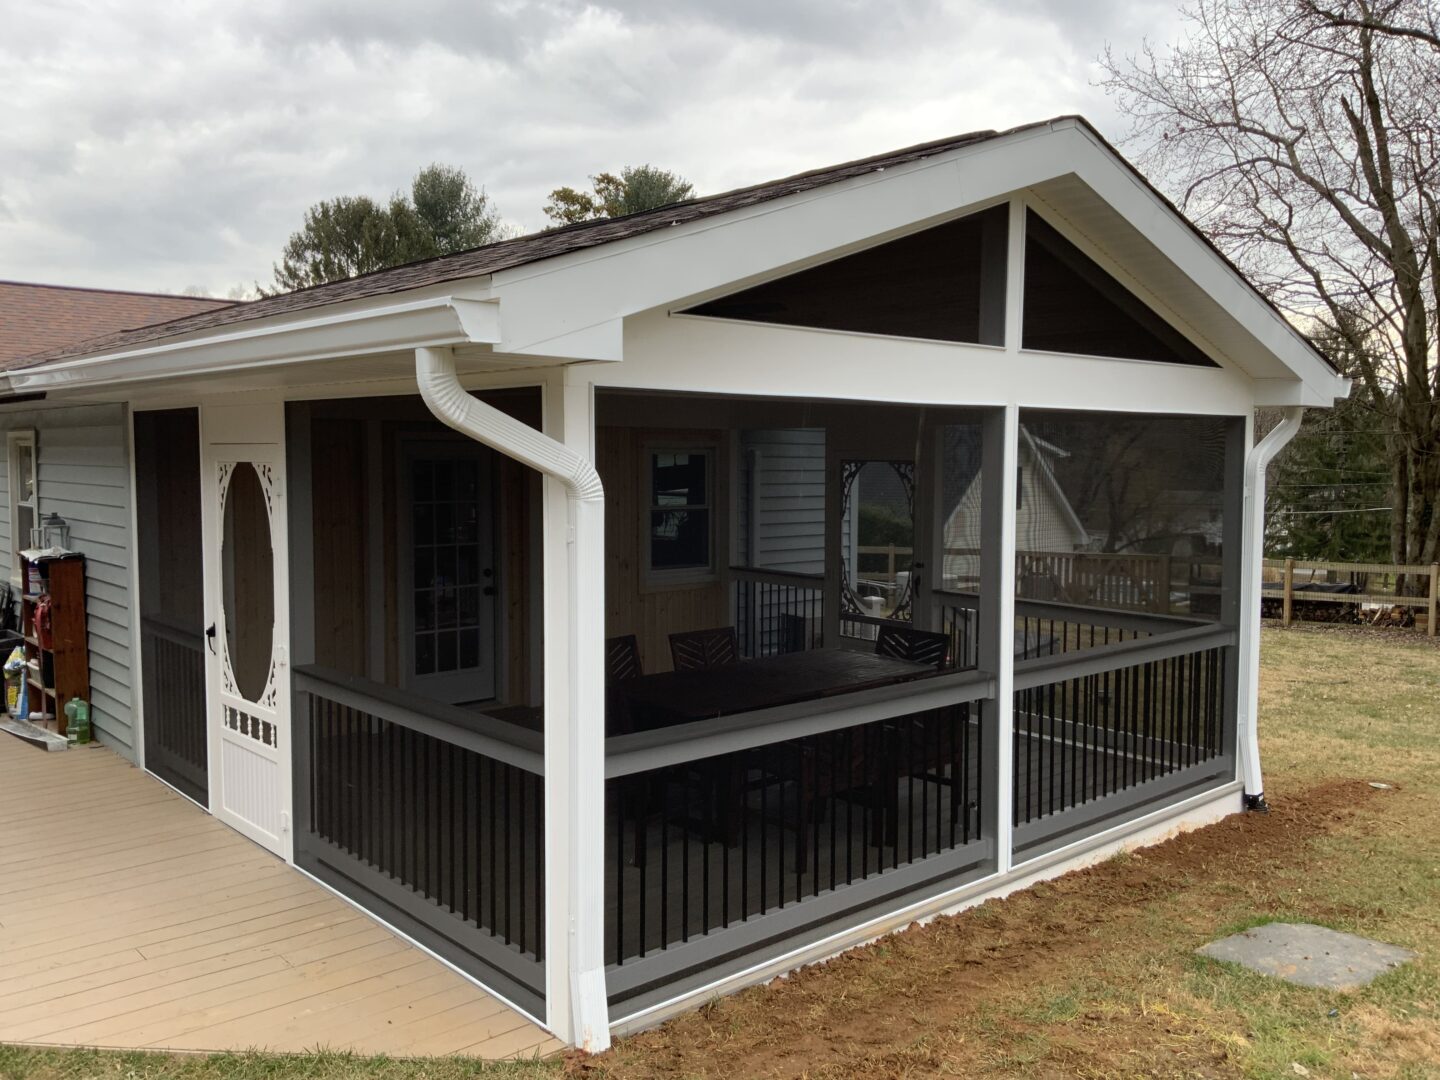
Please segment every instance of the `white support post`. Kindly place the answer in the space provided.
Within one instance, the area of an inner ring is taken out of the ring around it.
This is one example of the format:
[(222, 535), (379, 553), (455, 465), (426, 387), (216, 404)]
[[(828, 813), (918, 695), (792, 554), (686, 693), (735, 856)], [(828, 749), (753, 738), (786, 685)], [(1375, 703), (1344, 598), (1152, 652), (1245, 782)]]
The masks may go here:
[[(604, 554), (603, 504), (581, 504), (559, 478), (546, 474), (543, 485), (546, 880), (546, 948), (547, 1024), (563, 1041), (596, 1053), (610, 1046), (603, 954), (605, 815), (603, 700), (586, 701), (576, 693), (578, 687), (603, 685), (603, 608)], [(593, 460), (593, 388), (587, 383), (572, 383), (565, 369), (549, 378), (544, 389), (544, 431), (586, 460)], [(587, 591), (596, 602), (578, 605), (601, 618), (577, 621), (574, 590)], [(576, 514), (591, 515), (579, 530)]]
[(982, 436), (982, 504), (979, 662), (981, 669), (995, 674), (995, 699), (986, 705), (981, 737), (996, 741), (987, 757), (995, 769), (988, 785), (991, 795), (984, 811), (992, 825), (985, 831), (994, 838), (997, 873), (1009, 872), (1012, 862), (1013, 804), (1013, 735), (1014, 639), (1016, 575), (1016, 487), (1020, 412), (1015, 404), (985, 413)]
[(457, 377), (452, 350), (422, 347), (416, 350), (416, 381), (426, 405), (440, 422), (543, 473), (543, 526), (545, 853), (545, 971), (546, 1023), (560, 1039), (592, 1053), (608, 1048), (610, 1040), (606, 982), (603, 958), (605, 794), (604, 595), (604, 492), (593, 462), (593, 388), (560, 368), (548, 373), (544, 385), (542, 433), (469, 394)]

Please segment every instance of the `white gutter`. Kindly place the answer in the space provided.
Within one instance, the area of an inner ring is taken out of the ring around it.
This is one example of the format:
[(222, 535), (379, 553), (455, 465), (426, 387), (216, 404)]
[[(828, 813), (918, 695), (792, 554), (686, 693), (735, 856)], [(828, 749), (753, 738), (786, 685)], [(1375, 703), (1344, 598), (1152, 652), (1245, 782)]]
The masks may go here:
[(444, 295), (420, 300), (363, 307), (300, 318), (280, 316), (219, 327), (212, 332), (179, 341), (168, 339), (123, 350), (56, 361), (8, 373), (11, 388), (17, 392), (99, 387), (160, 378), (214, 374), (315, 360), (393, 352), (408, 352), (415, 347), (498, 342), (500, 338), (499, 303)]
[[(565, 627), (545, 626), (547, 641), (554, 634), (567, 634), (569, 668), (567, 701), (547, 703), (546, 727), (567, 740), (569, 768), (555, 768), (547, 737), (546, 806), (563, 805), (568, 812), (556, 831), (546, 830), (565, 851), (560, 873), (547, 872), (547, 888), (566, 892), (546, 900), (563, 904), (567, 940), (563, 951), (554, 940), (547, 943), (547, 954), (566, 957), (566, 1002), (552, 1000), (562, 990), (553, 977), (548, 980), (547, 1008), (550, 1026), (560, 1038), (591, 1052), (602, 1052), (610, 1043), (603, 951), (604, 809), (604, 491), (593, 463), (569, 447), (470, 395), (459, 382), (451, 349), (422, 347), (415, 350), (416, 378), (422, 398), (434, 416), (449, 427), (559, 481), (568, 493), (567, 578), (568, 615)], [(551, 789), (574, 782), (572, 791), (560, 792)], [(547, 644), (547, 664), (553, 655)]]
[(1269, 812), (1264, 796), (1258, 737), (1258, 714), (1261, 590), (1264, 543), (1266, 468), (1278, 452), (1287, 445), (1300, 428), (1304, 407), (1293, 406), (1285, 409), (1282, 422), (1247, 453), (1244, 469), (1243, 571), (1240, 605), (1239, 707), (1237, 721), (1241, 774), (1244, 782), (1245, 802), (1248, 809)]

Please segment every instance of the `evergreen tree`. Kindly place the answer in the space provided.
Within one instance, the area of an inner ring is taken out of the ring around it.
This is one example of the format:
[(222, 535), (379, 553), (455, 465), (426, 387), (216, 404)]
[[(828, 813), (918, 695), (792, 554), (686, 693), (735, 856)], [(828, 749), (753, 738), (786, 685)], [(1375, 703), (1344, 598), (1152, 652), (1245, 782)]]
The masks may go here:
[(606, 172), (591, 177), (592, 191), (584, 192), (568, 186), (554, 189), (544, 209), (545, 215), (558, 224), (571, 224), (583, 221), (618, 217), (693, 198), (694, 186), (674, 173), (647, 164), (623, 168), (619, 176)]
[(306, 211), (303, 227), (290, 237), (274, 270), (274, 292), (286, 292), (483, 245), (505, 236), (497, 209), (461, 169), (434, 163), (415, 175), (409, 196), (397, 191), (385, 205), (365, 196), (342, 196), (317, 203)]

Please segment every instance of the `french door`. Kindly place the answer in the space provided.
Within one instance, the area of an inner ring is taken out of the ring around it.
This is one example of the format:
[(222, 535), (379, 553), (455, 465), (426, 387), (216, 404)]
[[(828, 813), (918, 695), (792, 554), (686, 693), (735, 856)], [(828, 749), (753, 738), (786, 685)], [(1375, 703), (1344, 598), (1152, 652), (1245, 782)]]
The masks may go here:
[(291, 738), (288, 654), (288, 581), (283, 403), (202, 406), (202, 488), (208, 696), (211, 812), (236, 829), (284, 858), (291, 858)]
[(449, 704), (485, 701), (495, 696), (497, 643), (495, 550), (494, 453), (470, 440), (418, 438), (401, 442), (399, 468), (400, 514), (399, 573), (401, 648), (404, 687), (420, 696)]

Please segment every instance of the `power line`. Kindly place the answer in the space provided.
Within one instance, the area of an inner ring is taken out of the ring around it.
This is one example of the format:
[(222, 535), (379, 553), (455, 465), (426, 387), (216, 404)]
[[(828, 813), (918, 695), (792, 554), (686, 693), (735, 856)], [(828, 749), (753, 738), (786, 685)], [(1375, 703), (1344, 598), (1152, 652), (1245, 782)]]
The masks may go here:
[(1281, 510), (1274, 512), (1280, 516), (1334, 515), (1392, 511), (1393, 507), (1377, 507), (1350, 509), (1322, 510)]

